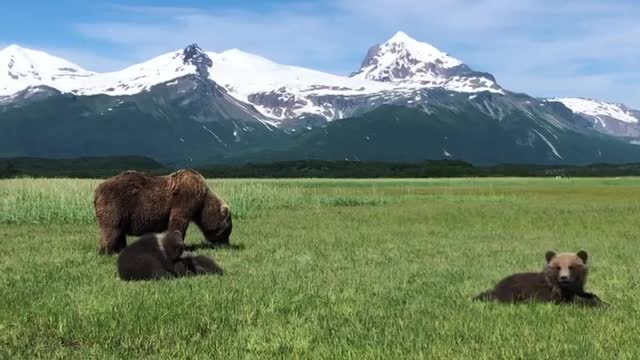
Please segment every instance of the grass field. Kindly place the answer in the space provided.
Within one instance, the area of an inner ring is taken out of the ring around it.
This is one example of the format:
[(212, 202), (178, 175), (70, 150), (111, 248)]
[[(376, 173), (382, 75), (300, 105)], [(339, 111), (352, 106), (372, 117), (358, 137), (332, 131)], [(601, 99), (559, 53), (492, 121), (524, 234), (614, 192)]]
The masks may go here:
[[(241, 248), (199, 251), (216, 258), (226, 271), (223, 277), (205, 277), (142, 283), (125, 283), (116, 278), (115, 257), (97, 256), (97, 231), (93, 216), (92, 193), (97, 180), (0, 180), (0, 359), (103, 359), (233, 359), (237, 358), (470, 359), (640, 359), (640, 280), (637, 254), (640, 250), (640, 178), (615, 179), (469, 179), (447, 180), (238, 180), (210, 181), (215, 190), (229, 202), (235, 215), (232, 241)], [(612, 305), (602, 310), (541, 304), (513, 306), (471, 302), (470, 298), (511, 272), (541, 270), (546, 249), (566, 251), (585, 249), (591, 254), (591, 276), (587, 287)], [(202, 237), (195, 226), (190, 227), (187, 243), (199, 243)]]

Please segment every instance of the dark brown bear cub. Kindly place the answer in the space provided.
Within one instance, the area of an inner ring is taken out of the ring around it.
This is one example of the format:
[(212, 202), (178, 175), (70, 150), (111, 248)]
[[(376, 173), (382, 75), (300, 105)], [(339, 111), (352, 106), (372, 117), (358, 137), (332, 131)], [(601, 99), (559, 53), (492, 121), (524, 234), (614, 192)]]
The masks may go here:
[(214, 260), (202, 255), (194, 255), (185, 252), (180, 258), (175, 261), (174, 266), (174, 271), (177, 276), (190, 276), (210, 274), (217, 274), (222, 275), (224, 271)]
[(479, 294), (474, 300), (506, 302), (515, 303), (531, 301), (561, 303), (576, 303), (593, 306), (604, 304), (596, 295), (585, 292), (584, 287), (586, 283), (588, 272), (586, 265), (588, 257), (588, 253), (582, 250), (576, 253), (556, 253), (550, 250), (545, 255), (547, 263), (542, 272), (519, 273), (511, 275), (498, 282), (493, 289)]
[(174, 262), (182, 255), (184, 246), (181, 232), (177, 231), (159, 233), (157, 234), (148, 234), (144, 235), (137, 241), (123, 249), (118, 258), (117, 262), (119, 275), (122, 280), (151, 280), (171, 277), (175, 277), (174, 266)]

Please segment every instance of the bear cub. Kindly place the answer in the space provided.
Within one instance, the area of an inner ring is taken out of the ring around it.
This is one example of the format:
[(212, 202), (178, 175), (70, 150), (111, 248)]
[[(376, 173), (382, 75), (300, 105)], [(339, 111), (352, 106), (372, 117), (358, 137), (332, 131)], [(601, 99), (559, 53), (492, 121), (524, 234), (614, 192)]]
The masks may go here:
[(174, 271), (177, 276), (191, 276), (211, 274), (215, 274), (222, 275), (224, 272), (222, 268), (211, 258), (201, 255), (194, 255), (185, 251), (174, 263)]
[(174, 263), (183, 254), (184, 244), (181, 231), (167, 231), (162, 233), (156, 234), (152, 233), (143, 235), (135, 242), (123, 249), (118, 258), (117, 263), (119, 277), (123, 280), (129, 281), (134, 280), (152, 280), (171, 277), (175, 277)]
[(508, 276), (497, 283), (493, 289), (482, 293), (475, 297), (474, 300), (487, 301), (496, 301), (506, 303), (518, 303), (530, 301), (561, 303), (575, 303), (588, 306), (595, 306), (606, 305), (595, 294), (589, 293), (584, 290), (588, 274), (588, 270), (586, 266), (588, 255), (586, 251), (582, 250), (575, 253), (561, 253), (557, 254), (553, 251), (548, 251), (545, 256), (547, 262), (542, 272), (519, 273)]

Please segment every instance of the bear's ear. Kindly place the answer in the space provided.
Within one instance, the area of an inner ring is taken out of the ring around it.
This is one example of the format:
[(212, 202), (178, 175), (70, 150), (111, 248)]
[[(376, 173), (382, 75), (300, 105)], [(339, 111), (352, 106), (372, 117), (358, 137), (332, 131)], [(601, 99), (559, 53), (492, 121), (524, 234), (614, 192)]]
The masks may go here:
[(557, 254), (553, 251), (551, 250), (546, 252), (545, 257), (548, 264), (555, 256)]
[(587, 251), (581, 250), (576, 253), (576, 254), (583, 262), (585, 264), (587, 263), (588, 255)]
[(223, 204), (222, 206), (221, 204), (220, 211), (221, 215), (223, 218), (227, 218), (229, 215), (229, 206), (225, 204)]

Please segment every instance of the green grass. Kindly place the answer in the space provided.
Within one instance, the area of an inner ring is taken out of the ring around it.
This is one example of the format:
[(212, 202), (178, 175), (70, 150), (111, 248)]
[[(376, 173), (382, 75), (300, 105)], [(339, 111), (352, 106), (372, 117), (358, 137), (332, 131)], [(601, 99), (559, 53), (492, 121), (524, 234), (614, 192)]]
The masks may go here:
[[(632, 359), (640, 358), (640, 283), (637, 254), (640, 249), (640, 179), (507, 179), (371, 180), (211, 180), (212, 187), (230, 203), (236, 217), (232, 241), (243, 248), (198, 251), (214, 257), (226, 269), (226, 275), (143, 283), (125, 283), (116, 278), (115, 257), (97, 256), (97, 231), (93, 216), (92, 195), (96, 180), (2, 180), (0, 189), (0, 359), (105, 359), (353, 358), (358, 359), (537, 359), (541, 358)], [(591, 256), (591, 276), (587, 287), (613, 306), (599, 310), (543, 304), (517, 306), (477, 303), (469, 299), (512, 272), (541, 270), (546, 249), (566, 251), (588, 250)], [(193, 225), (186, 241), (197, 244), (203, 237)]]

